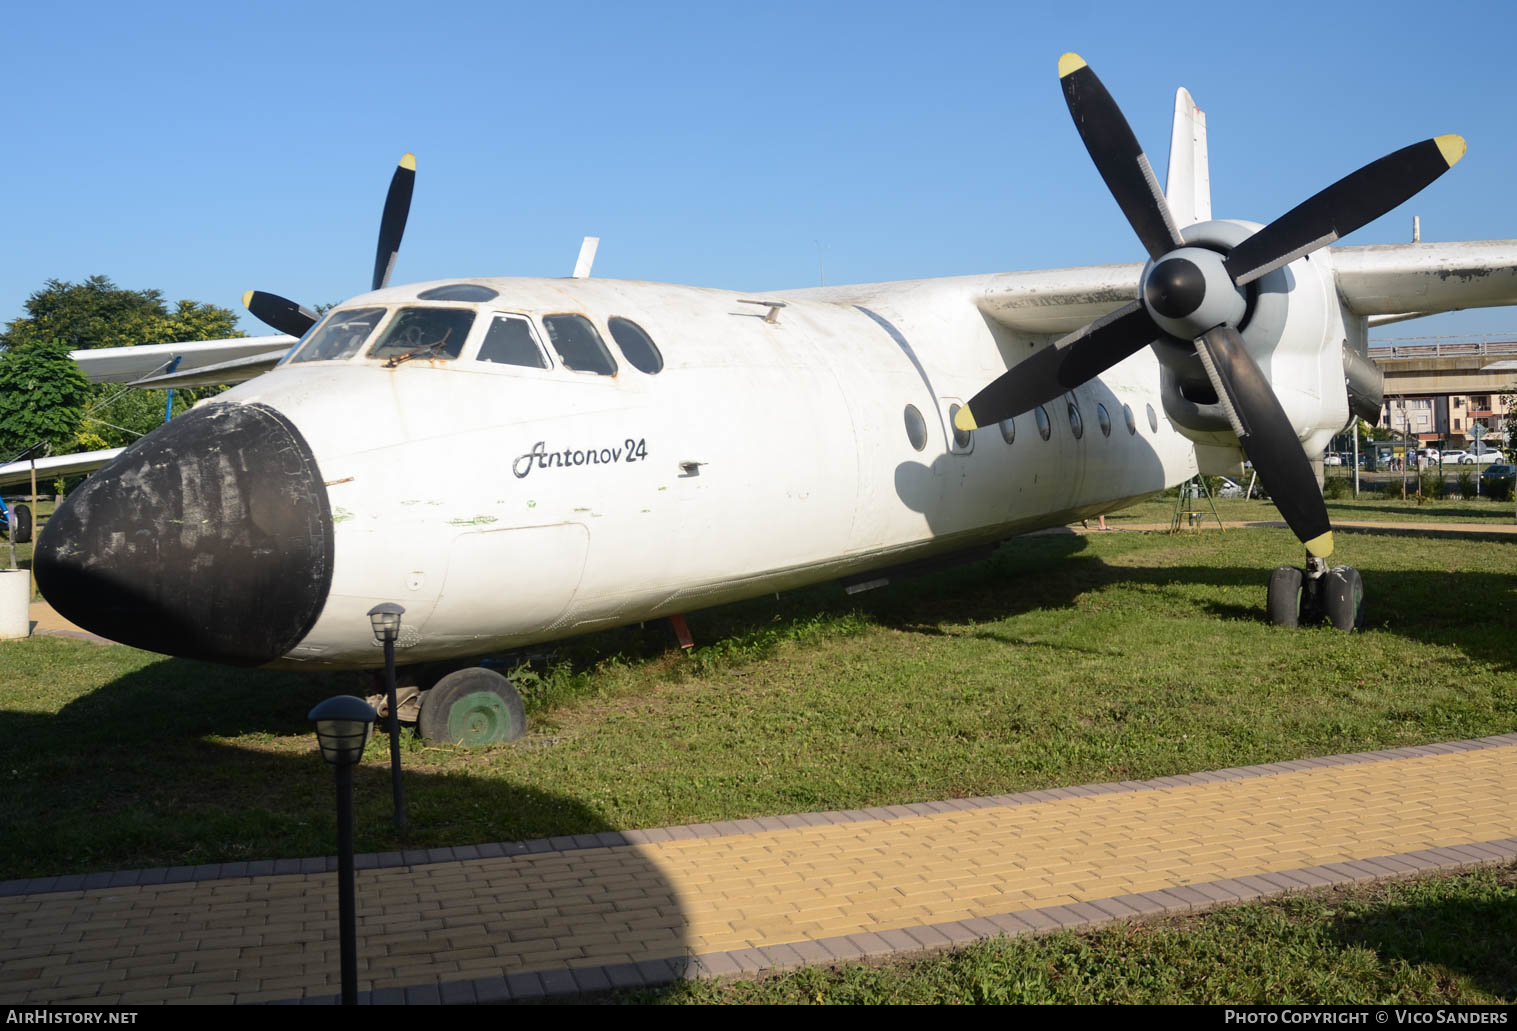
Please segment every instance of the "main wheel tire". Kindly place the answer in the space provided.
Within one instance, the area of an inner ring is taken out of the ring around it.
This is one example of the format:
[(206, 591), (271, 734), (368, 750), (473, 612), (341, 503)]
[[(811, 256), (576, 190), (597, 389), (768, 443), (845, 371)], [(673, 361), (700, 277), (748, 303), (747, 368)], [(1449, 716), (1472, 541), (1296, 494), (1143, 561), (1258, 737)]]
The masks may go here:
[(1346, 631), (1358, 629), (1363, 626), (1363, 601), (1364, 593), (1361, 575), (1357, 569), (1345, 565), (1331, 568), (1324, 578), (1322, 593), (1326, 616), (1335, 628)]
[(28, 505), (24, 504), (15, 504), (11, 509), (13, 516), (12, 543), (23, 544), (32, 542), (33, 521), (32, 513)]
[(427, 740), (452, 742), (471, 747), (518, 740), (525, 734), (526, 721), (521, 697), (511, 681), (497, 672), (480, 667), (472, 667), (451, 673), (444, 677), (423, 697), (418, 722), (420, 735)]
[(1304, 573), (1297, 567), (1281, 566), (1274, 570), (1270, 576), (1267, 599), (1267, 609), (1270, 622), (1274, 625), (1289, 628), (1298, 627), (1300, 612), (1300, 599)]

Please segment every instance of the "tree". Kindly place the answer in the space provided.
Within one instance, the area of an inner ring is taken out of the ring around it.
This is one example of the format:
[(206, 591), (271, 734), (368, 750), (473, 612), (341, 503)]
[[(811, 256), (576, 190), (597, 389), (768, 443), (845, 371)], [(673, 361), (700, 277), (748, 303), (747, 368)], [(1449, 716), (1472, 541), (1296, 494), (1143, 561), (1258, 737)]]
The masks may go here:
[(41, 453), (64, 453), (73, 450), (82, 410), (90, 395), (90, 385), (78, 366), (69, 356), (69, 347), (61, 341), (40, 340), (9, 347), (0, 355), (0, 460), (9, 461), (37, 443), (44, 445)]
[[(78, 284), (52, 279), (25, 301), (26, 315), (8, 323), (0, 341), (7, 352), (42, 342), (61, 344), (63, 350), (240, 337), (233, 310), (182, 299), (170, 311), (158, 290), (129, 290), (118, 288), (108, 277), (96, 275)], [(119, 384), (100, 384), (90, 389), (89, 403), (77, 413), (68, 450), (126, 446), (164, 421), (165, 397), (163, 390), (128, 389)], [(175, 391), (174, 402), (176, 412), (224, 388), (214, 387)]]

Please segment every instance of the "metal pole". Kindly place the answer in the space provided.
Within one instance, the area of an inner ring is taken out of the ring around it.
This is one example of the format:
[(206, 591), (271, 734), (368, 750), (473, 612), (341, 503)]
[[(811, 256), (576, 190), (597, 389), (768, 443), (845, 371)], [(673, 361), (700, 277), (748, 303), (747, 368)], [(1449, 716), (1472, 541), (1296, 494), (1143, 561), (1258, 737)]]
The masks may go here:
[(352, 766), (340, 763), (335, 766), (338, 801), (339, 903), (342, 1005), (357, 1005), (356, 938), (356, 918), (353, 831)]
[(1356, 499), (1360, 497), (1360, 479), (1359, 462), (1360, 458), (1359, 437), (1359, 423), (1356, 418), (1354, 429), (1354, 495)]
[(394, 825), (397, 832), (404, 834), (407, 828), (401, 769), (399, 734), (396, 691), (395, 646), (394, 641), (387, 639), (384, 643), (387, 697), (388, 705), (388, 725), (392, 771), (392, 789), (394, 809)]

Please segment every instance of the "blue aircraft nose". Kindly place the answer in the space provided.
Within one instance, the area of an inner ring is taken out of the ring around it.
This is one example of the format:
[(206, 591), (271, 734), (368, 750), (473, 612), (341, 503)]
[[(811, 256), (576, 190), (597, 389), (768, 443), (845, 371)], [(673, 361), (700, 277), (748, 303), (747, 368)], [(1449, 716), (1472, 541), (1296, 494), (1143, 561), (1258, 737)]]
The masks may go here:
[(172, 655), (240, 665), (263, 665), (286, 653), (311, 630), (327, 597), (332, 575), (333, 534), (326, 488), (310, 447), (292, 423), (277, 410), (260, 404), (213, 404), (187, 412), (140, 440), (68, 497), (48, 521), (35, 545), (34, 570), (43, 595), (62, 616), (99, 635), (136, 647)]

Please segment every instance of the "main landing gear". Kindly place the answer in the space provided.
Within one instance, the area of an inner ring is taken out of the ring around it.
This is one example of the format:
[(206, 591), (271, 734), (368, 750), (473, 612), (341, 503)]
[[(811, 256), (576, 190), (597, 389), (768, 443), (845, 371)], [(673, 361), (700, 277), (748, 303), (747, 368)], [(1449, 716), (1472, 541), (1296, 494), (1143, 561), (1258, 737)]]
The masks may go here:
[(1269, 581), (1267, 606), (1270, 622), (1275, 625), (1292, 628), (1321, 622), (1325, 617), (1337, 630), (1354, 630), (1362, 627), (1364, 590), (1359, 570), (1348, 566), (1327, 567), (1325, 560), (1308, 555), (1306, 570), (1283, 565), (1274, 570)]
[[(439, 743), (447, 742), (473, 747), (518, 741), (525, 733), (526, 723), (523, 702), (517, 689), (510, 679), (493, 670), (481, 667), (468, 667), (454, 670), (437, 679), (429, 689), (421, 688), (437, 672), (432, 669), (402, 669), (397, 676), (412, 683), (397, 686), (397, 714), (402, 723), (415, 723), (422, 738)], [(386, 718), (387, 697), (382, 693), (367, 698), (382, 718)]]

